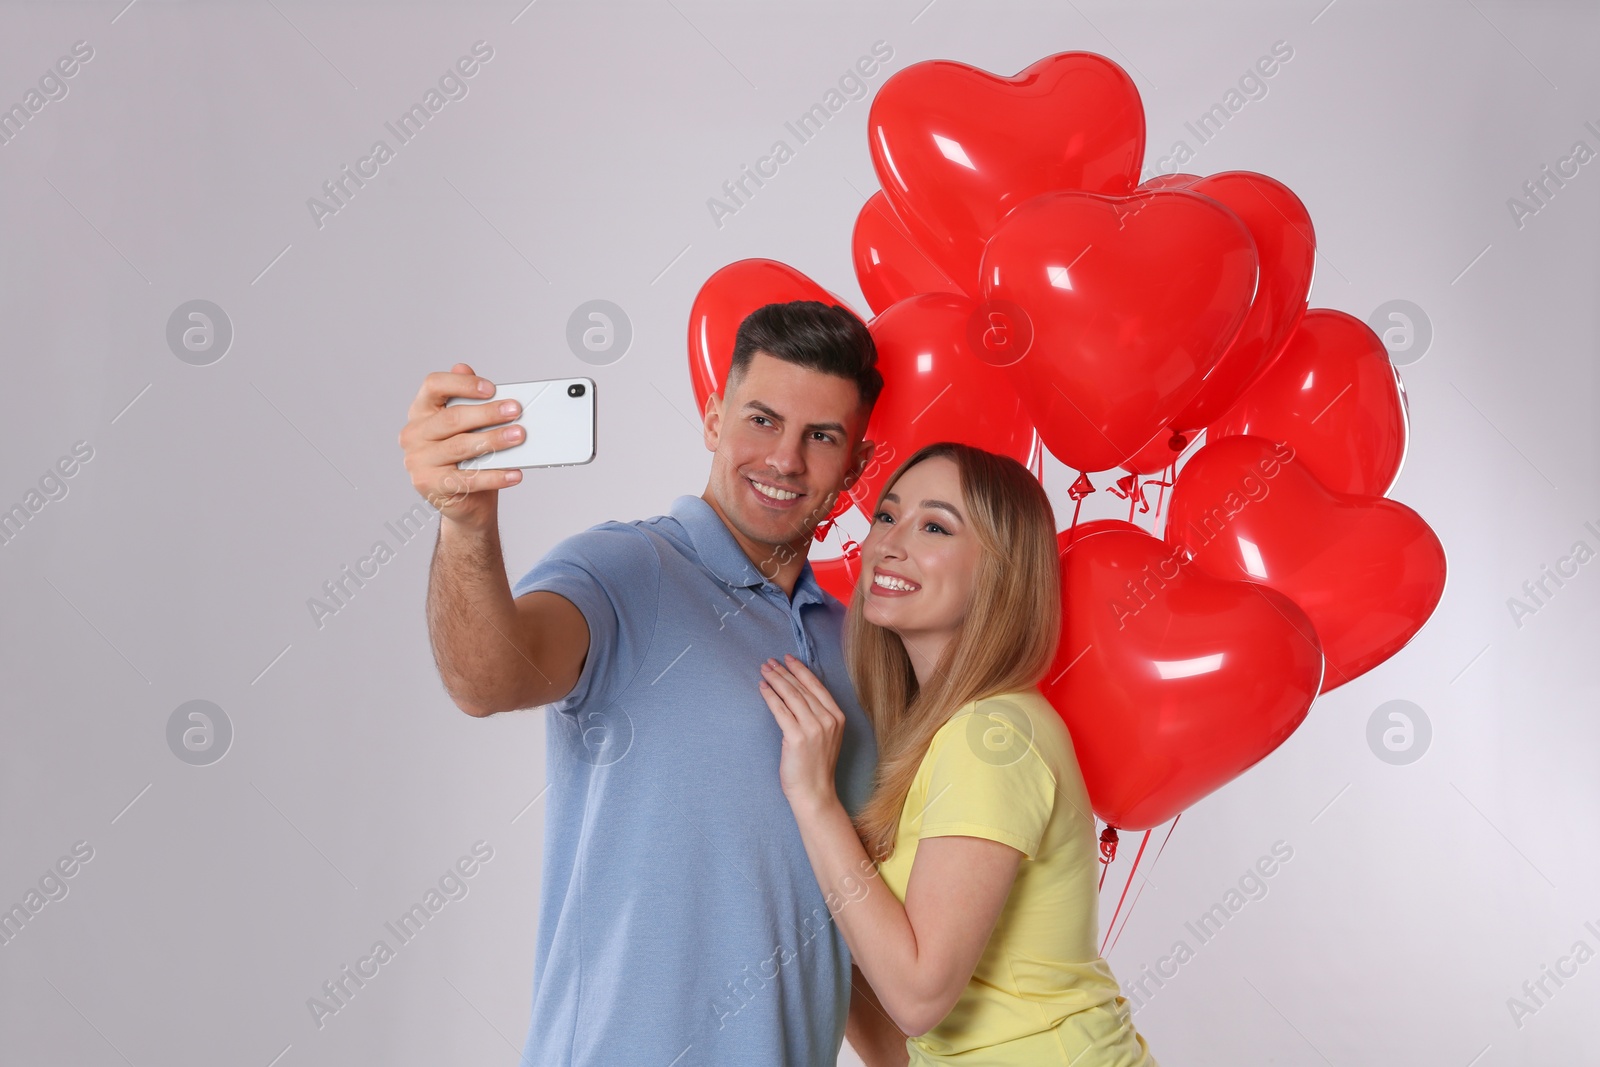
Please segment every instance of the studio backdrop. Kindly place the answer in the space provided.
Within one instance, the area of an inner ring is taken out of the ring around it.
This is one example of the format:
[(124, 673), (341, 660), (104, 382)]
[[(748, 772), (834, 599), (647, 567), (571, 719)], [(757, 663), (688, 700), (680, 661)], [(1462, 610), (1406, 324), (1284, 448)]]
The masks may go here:
[[(1253, 171), (1292, 189), (1316, 228), (1309, 306), (1370, 331), (1402, 385), (1407, 434), (1387, 496), (1423, 517), (1448, 558), (1448, 579), (1425, 625), (1389, 658), (1319, 696), (1291, 737), (1246, 772), (1150, 830), (1124, 833), (1100, 896), (1107, 959), (1162, 1064), (1509, 1065), (1600, 1062), (1600, 863), (1593, 844), (1600, 813), (1597, 288), (1600, 284), (1600, 14), (1592, 4), (1325, 0), (1261, 3), (728, 3), (705, 0), (425, 4), (101, 2), (0, 4), (0, 292), (6, 413), (0, 436), (0, 1061), (22, 1065), (515, 1064), (529, 1022), (546, 789), (543, 710), (469, 718), (445, 694), (430, 649), (423, 602), (440, 515), (412, 489), (396, 439), (425, 375), (463, 361), (495, 383), (587, 376), (596, 389), (596, 458), (587, 464), (532, 470), (499, 501), (506, 570), (516, 579), (560, 539), (608, 519), (645, 519), (704, 489), (709, 468), (687, 324), (701, 286), (729, 263), (772, 259), (871, 316), (851, 245), (858, 217), (880, 187), (867, 129), (874, 98), (900, 70), (937, 58), (1007, 78), (1057, 52), (1095, 52), (1125, 70), (1144, 105), (1142, 180)], [(1159, 534), (1175, 501), (1158, 464), (1134, 483), (1078, 470), (1047, 449), (1037, 458), (1060, 526), (1115, 518)], [(1350, 582), (1359, 621), (1394, 612), (1394, 591)], [(819, 562), (868, 529), (854, 508), (811, 551)]]

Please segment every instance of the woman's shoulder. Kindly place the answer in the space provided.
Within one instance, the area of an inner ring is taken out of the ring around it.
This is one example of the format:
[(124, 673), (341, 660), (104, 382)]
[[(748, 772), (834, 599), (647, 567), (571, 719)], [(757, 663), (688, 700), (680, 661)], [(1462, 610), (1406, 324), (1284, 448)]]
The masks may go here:
[(1033, 687), (989, 695), (964, 703), (952, 716), (951, 722), (963, 717), (981, 713), (1017, 720), (1026, 720), (1037, 726), (1060, 726), (1064, 732), (1064, 724), (1051, 702), (1038, 687)]
[(1036, 687), (990, 695), (970, 701), (960, 707), (936, 734), (935, 743), (948, 742), (952, 736), (970, 737), (973, 733), (997, 728), (1011, 732), (1035, 750), (1053, 774), (1076, 773), (1077, 765), (1071, 739), (1064, 722), (1048, 698)]

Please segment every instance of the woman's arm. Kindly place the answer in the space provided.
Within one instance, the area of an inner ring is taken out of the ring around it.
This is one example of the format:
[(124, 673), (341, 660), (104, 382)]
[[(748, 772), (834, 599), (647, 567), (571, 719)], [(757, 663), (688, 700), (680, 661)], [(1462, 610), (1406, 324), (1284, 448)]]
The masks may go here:
[(959, 836), (920, 839), (903, 905), (876, 876), (863, 883), (856, 873), (862, 863), (870, 863), (845, 809), (835, 796), (832, 804), (797, 808), (795, 814), (811, 865), (854, 959), (898, 1028), (911, 1037), (926, 1033), (947, 1015), (968, 983), (997, 922), (1023, 855), (1016, 848), (987, 839)]
[(906, 1041), (907, 1036), (893, 1022), (858, 966), (853, 964), (851, 978), (852, 989), (845, 1034), (847, 1041), (867, 1067), (907, 1067), (909, 1056)]
[[(927, 1032), (947, 1015), (968, 983), (998, 920), (1023, 856), (1019, 849), (991, 840), (960, 835), (920, 839), (903, 906), (881, 881), (837, 795), (833, 777), (845, 718), (823, 685), (800, 661), (787, 657), (787, 667), (767, 662), (761, 691), (784, 733), (780, 775), (820, 888), (857, 964), (898, 1028), (912, 1037)], [(872, 872), (864, 882), (857, 872)]]

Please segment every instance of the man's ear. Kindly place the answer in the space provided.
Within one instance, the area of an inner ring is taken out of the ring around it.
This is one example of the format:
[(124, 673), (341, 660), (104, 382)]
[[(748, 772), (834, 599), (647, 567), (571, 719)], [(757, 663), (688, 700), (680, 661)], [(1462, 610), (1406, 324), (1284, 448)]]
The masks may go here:
[(861, 476), (869, 465), (876, 450), (876, 442), (869, 440), (863, 440), (857, 448), (855, 462), (846, 476), (843, 487), (848, 490)]
[(712, 391), (708, 394), (703, 414), (703, 439), (708, 451), (715, 452), (720, 438), (721, 408), (722, 398), (719, 392)]

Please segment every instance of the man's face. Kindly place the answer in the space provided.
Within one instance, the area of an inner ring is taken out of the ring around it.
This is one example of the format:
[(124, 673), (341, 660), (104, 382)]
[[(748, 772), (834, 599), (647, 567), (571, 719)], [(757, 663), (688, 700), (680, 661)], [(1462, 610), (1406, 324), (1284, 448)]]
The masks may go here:
[(872, 442), (862, 440), (869, 411), (861, 407), (855, 381), (782, 361), (758, 350), (728, 396), (713, 393), (708, 397), (704, 426), (706, 446), (714, 452), (710, 486), (725, 519), (749, 541), (782, 546), (811, 535), (816, 524), (827, 516), (838, 496), (863, 471), (872, 454)]

